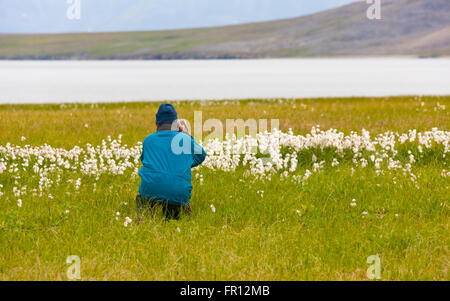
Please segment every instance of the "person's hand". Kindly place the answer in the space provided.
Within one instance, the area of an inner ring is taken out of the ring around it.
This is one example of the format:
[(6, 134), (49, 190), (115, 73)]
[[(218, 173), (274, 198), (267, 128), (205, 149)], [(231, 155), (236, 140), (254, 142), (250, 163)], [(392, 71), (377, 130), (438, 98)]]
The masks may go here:
[(179, 131), (179, 132), (183, 132), (184, 131), (184, 127), (180, 120), (177, 120), (177, 124)]

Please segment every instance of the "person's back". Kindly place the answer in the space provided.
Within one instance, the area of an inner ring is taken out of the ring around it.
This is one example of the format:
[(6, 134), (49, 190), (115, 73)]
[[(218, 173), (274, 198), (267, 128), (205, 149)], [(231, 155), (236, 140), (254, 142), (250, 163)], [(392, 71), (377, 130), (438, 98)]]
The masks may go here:
[[(166, 201), (172, 205), (184, 205), (188, 204), (191, 197), (192, 186), (191, 181), (191, 168), (196, 166), (202, 163), (206, 156), (205, 151), (195, 142), (193, 138), (183, 133), (172, 131), (159, 131), (145, 138), (143, 145), (143, 152), (141, 158), (143, 165), (139, 173), (141, 177), (141, 184), (139, 190), (140, 194), (149, 199), (161, 200)], [(173, 141), (190, 142), (189, 148), (180, 147), (179, 151), (173, 149)], [(183, 152), (185, 149), (190, 151)]]
[(160, 107), (156, 116), (157, 132), (150, 135), (144, 140), (141, 158), (143, 165), (139, 172), (141, 179), (137, 201), (138, 210), (139, 212), (143, 201), (152, 205), (163, 202), (166, 206), (165, 210), (174, 211), (177, 219), (181, 207), (190, 210), (189, 206), (192, 188), (191, 179), (191, 168), (199, 165), (205, 160), (206, 154), (203, 148), (195, 142), (192, 137), (182, 132), (183, 127), (178, 121), (178, 117), (176, 112), (172, 105), (163, 103)]

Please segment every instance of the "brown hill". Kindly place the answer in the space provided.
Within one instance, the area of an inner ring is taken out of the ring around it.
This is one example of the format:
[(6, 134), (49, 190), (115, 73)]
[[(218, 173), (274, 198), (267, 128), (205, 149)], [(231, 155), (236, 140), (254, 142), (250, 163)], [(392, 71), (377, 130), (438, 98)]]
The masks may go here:
[(450, 0), (382, 0), (382, 20), (369, 20), (365, 14), (369, 5), (363, 1), (313, 15), (276, 21), (221, 27), (163, 31), (78, 34), (32, 35), (0, 35), (0, 58), (7, 59), (137, 59), (235, 58), (291, 57), (352, 56), (388, 56), (403, 55), (426, 56), (450, 56)]

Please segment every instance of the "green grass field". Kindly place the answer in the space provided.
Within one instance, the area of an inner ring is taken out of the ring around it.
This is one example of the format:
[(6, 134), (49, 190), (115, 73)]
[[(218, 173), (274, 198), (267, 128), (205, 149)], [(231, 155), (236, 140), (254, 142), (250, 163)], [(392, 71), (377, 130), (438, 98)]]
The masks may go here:
[[(379, 255), (381, 262), (381, 280), (449, 280), (449, 219), (450, 177), (443, 172), (450, 170), (450, 159), (441, 146), (432, 146), (422, 154), (414, 153), (418, 146), (413, 143), (399, 147), (399, 160), (404, 164), (408, 163), (407, 150), (412, 149), (416, 159), (410, 170), (418, 178), (412, 182), (410, 173), (400, 168), (378, 173), (371, 163), (366, 167), (354, 164), (351, 157), (343, 156), (338, 167), (330, 166), (335, 154), (333, 149), (308, 149), (299, 152), (299, 164), (294, 174), (302, 175), (313, 167), (312, 154), (326, 162), (322, 171), (314, 173), (303, 185), (282, 177), (277, 172), (270, 179), (259, 179), (248, 174), (244, 165), (233, 171), (213, 170), (205, 166), (194, 171), (193, 181), (192, 216), (176, 221), (165, 222), (161, 212), (145, 215), (141, 223), (137, 223), (135, 200), (140, 178), (133, 177), (131, 169), (122, 175), (104, 174), (98, 177), (86, 175), (76, 170), (61, 174), (51, 172), (51, 162), (44, 163), (49, 168), (46, 177), (54, 182), (46, 188), (30, 167), (24, 166), (22, 161), (0, 154), (7, 166), (0, 174), (0, 262), (0, 280), (67, 280), (67, 257), (74, 254), (81, 258), (81, 280), (367, 280), (368, 256)], [(450, 97), (412, 97), (375, 98), (217, 101), (213, 102), (173, 102), (180, 116), (192, 122), (195, 110), (203, 112), (203, 119), (280, 119), (280, 130), (286, 132), (291, 128), (294, 134), (305, 135), (316, 125), (325, 130), (334, 128), (346, 134), (368, 130), (372, 136), (389, 131), (405, 133), (413, 129), (422, 132), (437, 128), (443, 131), (450, 131)], [(155, 130), (154, 121), (158, 103), (122, 103), (118, 104), (0, 105), (0, 147), (9, 143), (20, 147), (49, 145), (67, 150), (76, 146), (99, 145), (110, 136), (115, 139), (122, 134), (122, 144), (133, 146)], [(134, 220), (125, 228), (124, 217)]]

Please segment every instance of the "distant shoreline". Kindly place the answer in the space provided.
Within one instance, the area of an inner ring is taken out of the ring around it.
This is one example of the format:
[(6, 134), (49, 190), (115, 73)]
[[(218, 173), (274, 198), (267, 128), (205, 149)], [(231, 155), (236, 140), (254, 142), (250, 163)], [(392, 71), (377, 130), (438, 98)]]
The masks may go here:
[(313, 56), (291, 57), (240, 57), (228, 56), (206, 57), (194, 57), (172, 56), (167, 56), (141, 57), (134, 58), (120, 57), (88, 58), (70, 57), (32, 57), (34, 56), (26, 57), (0, 57), (0, 61), (191, 61), (226, 60), (224, 61), (233, 60), (268, 60), (311, 59), (446, 59), (450, 58), (450, 55), (394, 55), (358, 55), (336, 56)]
[(57, 102), (53, 103), (49, 102), (37, 103), (0, 103), (0, 110), (6, 110), (11, 108), (22, 109), (84, 109), (96, 109), (103, 108), (107, 109), (124, 107), (140, 107), (148, 105), (156, 107), (161, 103), (171, 103), (175, 105), (181, 105), (185, 106), (189, 104), (202, 106), (207, 105), (252, 105), (256, 103), (261, 104), (271, 104), (295, 102), (335, 101), (354, 102), (364, 100), (370, 101), (379, 100), (402, 101), (406, 99), (410, 99), (416, 101), (423, 99), (429, 101), (433, 100), (437, 102), (442, 101), (447, 102), (450, 98), (450, 93), (447, 95), (402, 95), (378, 97), (361, 96), (347, 97), (329, 97), (281, 98), (265, 98), (219, 99), (165, 100), (151, 101), (153, 100), (128, 101), (94, 102)]

